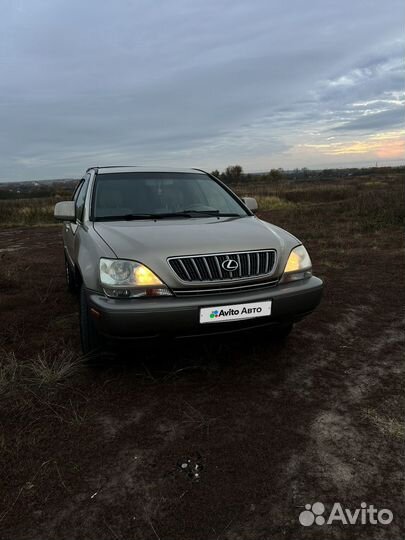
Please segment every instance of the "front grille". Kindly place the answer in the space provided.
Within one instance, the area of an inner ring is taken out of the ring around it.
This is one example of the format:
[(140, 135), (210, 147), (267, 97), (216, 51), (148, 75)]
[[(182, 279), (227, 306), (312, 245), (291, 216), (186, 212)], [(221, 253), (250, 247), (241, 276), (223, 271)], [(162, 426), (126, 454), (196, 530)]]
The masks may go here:
[[(168, 259), (168, 263), (180, 279), (185, 282), (208, 282), (237, 280), (255, 277), (267, 276), (273, 271), (276, 260), (276, 254), (275, 250), (266, 250), (262, 251), (200, 255), (189, 257), (176, 257)], [(226, 260), (231, 260), (237, 262), (237, 268), (232, 271), (225, 269), (223, 265)]]

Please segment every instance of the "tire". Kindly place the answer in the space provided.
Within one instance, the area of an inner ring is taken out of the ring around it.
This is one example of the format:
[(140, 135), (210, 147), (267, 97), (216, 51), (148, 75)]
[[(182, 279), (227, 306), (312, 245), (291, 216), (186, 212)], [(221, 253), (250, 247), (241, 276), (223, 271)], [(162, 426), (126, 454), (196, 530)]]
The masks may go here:
[(66, 254), (65, 255), (65, 269), (66, 285), (69, 292), (73, 294), (77, 293), (78, 288), (77, 286), (75, 274), (71, 266), (68, 261)]
[(93, 320), (91, 316), (84, 286), (82, 284), (80, 291), (80, 331), (82, 351), (86, 355), (91, 355), (93, 358), (98, 356), (101, 351), (103, 343), (102, 337), (97, 330)]

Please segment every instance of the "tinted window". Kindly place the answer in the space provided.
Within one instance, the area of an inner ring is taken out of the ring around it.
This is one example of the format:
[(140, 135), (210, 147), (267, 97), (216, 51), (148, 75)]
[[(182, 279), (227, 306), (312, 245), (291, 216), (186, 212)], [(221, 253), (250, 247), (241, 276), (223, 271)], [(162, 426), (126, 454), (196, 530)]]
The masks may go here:
[(78, 197), (82, 187), (83, 187), (84, 179), (81, 179), (77, 186), (76, 186), (75, 190), (73, 194), (72, 200), (76, 201)]
[(90, 175), (86, 175), (86, 177), (78, 193), (77, 198), (75, 198), (76, 204), (76, 218), (81, 221), (83, 217), (84, 207), (87, 191)]
[(204, 212), (217, 211), (221, 213), (230, 213), (245, 216), (246, 212), (236, 200), (219, 184), (208, 176), (203, 174), (183, 173), (151, 173), (115, 173), (98, 175), (96, 182), (94, 212), (96, 218), (115, 216), (124, 216), (130, 214), (152, 214), (185, 212), (190, 210)]

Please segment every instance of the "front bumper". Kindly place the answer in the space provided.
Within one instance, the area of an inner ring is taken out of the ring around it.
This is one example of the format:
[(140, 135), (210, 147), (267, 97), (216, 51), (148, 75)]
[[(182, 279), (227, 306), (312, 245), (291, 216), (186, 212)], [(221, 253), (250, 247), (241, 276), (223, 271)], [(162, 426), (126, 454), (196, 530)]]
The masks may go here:
[[(321, 279), (314, 277), (305, 280), (279, 285), (275, 287), (257, 291), (225, 293), (204, 296), (180, 297), (164, 297), (124, 300), (111, 299), (92, 291), (87, 291), (89, 305), (94, 315), (94, 310), (99, 314), (93, 317), (98, 331), (108, 337), (124, 339), (155, 337), (166, 335), (181, 337), (199, 335), (216, 334), (239, 331), (255, 327), (290, 323), (300, 319), (315, 309), (321, 300), (323, 285)], [(272, 312), (271, 316), (230, 322), (199, 324), (199, 312), (201, 307), (215, 307), (223, 305), (257, 302), (272, 299)]]

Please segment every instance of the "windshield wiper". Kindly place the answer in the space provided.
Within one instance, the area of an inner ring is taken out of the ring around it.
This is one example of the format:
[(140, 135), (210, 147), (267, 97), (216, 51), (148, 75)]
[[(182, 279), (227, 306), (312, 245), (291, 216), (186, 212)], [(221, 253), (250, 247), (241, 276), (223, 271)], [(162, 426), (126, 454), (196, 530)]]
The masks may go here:
[(186, 210), (165, 215), (165, 217), (169, 217), (173, 216), (175, 217), (180, 216), (193, 217), (199, 216), (230, 217), (243, 217), (237, 213), (225, 213), (218, 210), (195, 210), (189, 209), (191, 210)]
[(173, 217), (182, 217), (189, 218), (194, 216), (189, 212), (181, 212), (177, 213), (148, 213), (130, 214), (102, 216), (97, 216), (94, 221), (120, 221), (124, 220), (128, 221), (135, 220), (160, 219), (168, 218)]
[(236, 213), (222, 213), (218, 210), (185, 210), (185, 211), (166, 213), (145, 213), (108, 216), (100, 216), (95, 218), (96, 221), (112, 221), (125, 220), (129, 221), (134, 220), (157, 219), (174, 218), (180, 217), (191, 218), (198, 216), (232, 217), (243, 217)]
[(122, 215), (117, 215), (97, 216), (95, 217), (95, 221), (115, 221), (126, 220), (147, 219), (152, 219), (154, 215), (152, 214), (120, 214)]
[(236, 213), (223, 213), (218, 210), (198, 210), (188, 209), (186, 210), (169, 213), (152, 214), (151, 217), (155, 219), (160, 219), (182, 217), (188, 218), (199, 217), (206, 217), (204, 216), (211, 217), (243, 217)]

